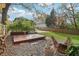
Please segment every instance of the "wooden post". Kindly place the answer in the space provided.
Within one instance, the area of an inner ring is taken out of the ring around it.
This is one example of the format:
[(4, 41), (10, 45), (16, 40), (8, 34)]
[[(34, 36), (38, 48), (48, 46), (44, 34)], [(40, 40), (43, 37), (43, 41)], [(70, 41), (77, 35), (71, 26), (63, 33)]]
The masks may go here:
[(5, 8), (6, 4), (4, 3), (0, 3), (0, 10), (2, 10), (2, 8)]

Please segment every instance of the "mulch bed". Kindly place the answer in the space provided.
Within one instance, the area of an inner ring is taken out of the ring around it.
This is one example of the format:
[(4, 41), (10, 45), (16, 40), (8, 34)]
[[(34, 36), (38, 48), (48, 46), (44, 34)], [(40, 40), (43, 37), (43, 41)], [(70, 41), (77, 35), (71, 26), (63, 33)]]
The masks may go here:
[(7, 46), (6, 47), (5, 52), (1, 55), (4, 56), (35, 56), (33, 55), (38, 56), (44, 56), (45, 55), (44, 51), (45, 52), (44, 50), (47, 43), (49, 45), (51, 41), (49, 40), (41, 40), (30, 42), (25, 42), (17, 44), (14, 45), (13, 42), (12, 37), (10, 35), (6, 41)]

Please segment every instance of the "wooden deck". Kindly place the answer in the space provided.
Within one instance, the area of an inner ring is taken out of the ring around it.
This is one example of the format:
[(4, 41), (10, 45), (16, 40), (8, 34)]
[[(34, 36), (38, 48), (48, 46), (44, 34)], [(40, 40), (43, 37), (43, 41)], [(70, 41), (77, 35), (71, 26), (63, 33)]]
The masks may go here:
[(28, 42), (39, 40), (44, 39), (46, 37), (44, 35), (36, 34), (29, 34), (25, 35), (13, 35), (13, 42), (16, 43), (25, 42), (28, 41), (26, 42), (30, 41)]

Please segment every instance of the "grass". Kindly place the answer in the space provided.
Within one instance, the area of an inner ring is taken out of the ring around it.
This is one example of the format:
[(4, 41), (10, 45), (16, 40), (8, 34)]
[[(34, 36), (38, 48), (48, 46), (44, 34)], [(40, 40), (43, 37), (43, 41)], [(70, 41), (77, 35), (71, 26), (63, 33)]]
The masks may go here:
[(67, 37), (70, 37), (74, 45), (75, 44), (79, 44), (79, 35), (75, 35), (67, 34), (60, 33), (52, 32), (42, 32), (44, 33), (40, 33), (46, 36), (50, 36), (48, 37), (54, 36), (56, 40), (57, 39), (59, 41), (63, 41), (67, 39)]

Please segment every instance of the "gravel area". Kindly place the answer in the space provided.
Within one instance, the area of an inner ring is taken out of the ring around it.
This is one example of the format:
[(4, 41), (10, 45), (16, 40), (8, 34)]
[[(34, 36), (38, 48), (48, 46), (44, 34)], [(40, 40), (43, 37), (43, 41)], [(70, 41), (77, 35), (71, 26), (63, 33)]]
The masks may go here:
[(13, 40), (12, 40), (11, 36), (7, 39), (6, 44), (7, 42), (7, 48), (6, 48), (4, 53), (1, 55), (6, 56), (44, 56), (45, 54), (44, 50), (46, 46), (50, 45), (52, 42), (51, 40), (46, 38), (45, 40), (40, 40), (32, 42), (26, 42), (17, 44), (13, 44)]

